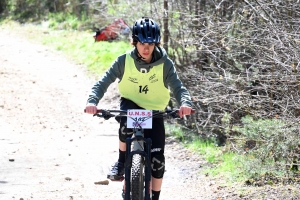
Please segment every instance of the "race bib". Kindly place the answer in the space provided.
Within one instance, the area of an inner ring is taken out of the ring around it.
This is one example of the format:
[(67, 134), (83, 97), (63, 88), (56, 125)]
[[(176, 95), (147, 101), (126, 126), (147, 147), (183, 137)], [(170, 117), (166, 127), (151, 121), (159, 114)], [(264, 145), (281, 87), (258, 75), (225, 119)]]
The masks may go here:
[(137, 128), (141, 127), (144, 129), (152, 129), (152, 110), (145, 110), (139, 109), (135, 109), (133, 110), (128, 110), (127, 113), (127, 128)]

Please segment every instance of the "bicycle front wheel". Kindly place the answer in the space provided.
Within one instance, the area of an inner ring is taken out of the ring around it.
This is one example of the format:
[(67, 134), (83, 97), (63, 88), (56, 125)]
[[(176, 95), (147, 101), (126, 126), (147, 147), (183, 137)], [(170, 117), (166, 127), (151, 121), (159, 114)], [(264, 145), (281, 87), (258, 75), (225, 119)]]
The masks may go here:
[(144, 199), (144, 164), (143, 157), (140, 155), (138, 154), (134, 154), (132, 159), (131, 178), (131, 188), (132, 200), (140, 200)]

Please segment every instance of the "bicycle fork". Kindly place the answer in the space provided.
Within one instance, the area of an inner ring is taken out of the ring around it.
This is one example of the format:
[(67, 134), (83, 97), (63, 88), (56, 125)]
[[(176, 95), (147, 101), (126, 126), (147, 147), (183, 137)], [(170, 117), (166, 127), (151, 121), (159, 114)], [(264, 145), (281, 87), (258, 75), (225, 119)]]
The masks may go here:
[[(149, 138), (145, 138), (143, 137), (143, 133), (140, 132), (142, 131), (137, 131), (137, 132), (134, 137), (126, 139), (126, 151), (125, 172), (125, 189), (125, 200), (130, 200), (131, 184), (131, 171), (133, 155), (138, 154), (140, 154), (144, 159), (145, 172), (144, 185), (144, 200), (151, 200), (150, 194), (151, 172), (151, 163), (150, 159), (151, 155), (151, 148), (152, 140)], [(131, 146), (132, 142), (134, 144), (133, 149), (133, 151), (131, 151)]]

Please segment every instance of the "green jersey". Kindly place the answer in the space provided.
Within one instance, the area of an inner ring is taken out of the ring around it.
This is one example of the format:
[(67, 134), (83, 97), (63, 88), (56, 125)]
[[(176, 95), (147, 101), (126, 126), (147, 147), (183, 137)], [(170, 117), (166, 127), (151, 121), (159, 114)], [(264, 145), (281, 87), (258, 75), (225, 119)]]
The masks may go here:
[(124, 73), (122, 79), (119, 83), (119, 89), (121, 96), (134, 102), (139, 106), (148, 110), (164, 110), (166, 107), (170, 99), (170, 91), (165, 87), (163, 79), (163, 64), (160, 64), (151, 68), (148, 73), (144, 73), (137, 70), (133, 58), (128, 53), (126, 56)]
[[(131, 53), (121, 55), (115, 60), (111, 66), (101, 78), (96, 83), (93, 87), (91, 92), (88, 98), (87, 103), (97, 105), (106, 92), (108, 87), (117, 79), (121, 82), (125, 83), (129, 80), (124, 79), (125, 69), (125, 64), (127, 59), (130, 58), (130, 70), (134, 70), (133, 69), (135, 65), (137, 71), (135, 73), (139, 74), (142, 77), (147, 77), (151, 74), (155, 72), (157, 76), (163, 74), (163, 84), (160, 82), (155, 84), (159, 84), (154, 89), (149, 88), (150, 84), (140, 79), (144, 85), (140, 84), (137, 87), (138, 91), (145, 91), (139, 94), (152, 98), (158, 97), (163, 99), (163, 101), (158, 103), (159, 107), (165, 106), (169, 93), (165, 91), (169, 88), (172, 93), (177, 101), (178, 102), (178, 106), (185, 105), (192, 107), (192, 104), (190, 95), (186, 88), (183, 85), (177, 74), (174, 64), (168, 57), (166, 51), (161, 47), (155, 47), (153, 54), (153, 60), (149, 63), (144, 62), (143, 60), (138, 58), (138, 53), (136, 48), (132, 49)], [(141, 98), (136, 98), (132, 100), (137, 104), (136, 100)], [(146, 73), (142, 75), (141, 71)], [(155, 105), (158, 101), (154, 101)], [(127, 63), (126, 65), (126, 71), (127, 69)], [(144, 87), (148, 85), (148, 88)], [(153, 94), (153, 91), (157, 94)]]

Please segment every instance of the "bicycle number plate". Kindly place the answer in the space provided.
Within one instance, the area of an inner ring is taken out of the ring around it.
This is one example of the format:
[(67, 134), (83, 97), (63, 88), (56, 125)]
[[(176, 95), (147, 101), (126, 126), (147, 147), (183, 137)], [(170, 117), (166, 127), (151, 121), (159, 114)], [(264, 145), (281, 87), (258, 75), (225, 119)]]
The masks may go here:
[(127, 118), (127, 128), (137, 128), (141, 127), (144, 129), (152, 129), (152, 110), (145, 110), (139, 109), (135, 109), (133, 110), (128, 110), (127, 113), (128, 117)]

